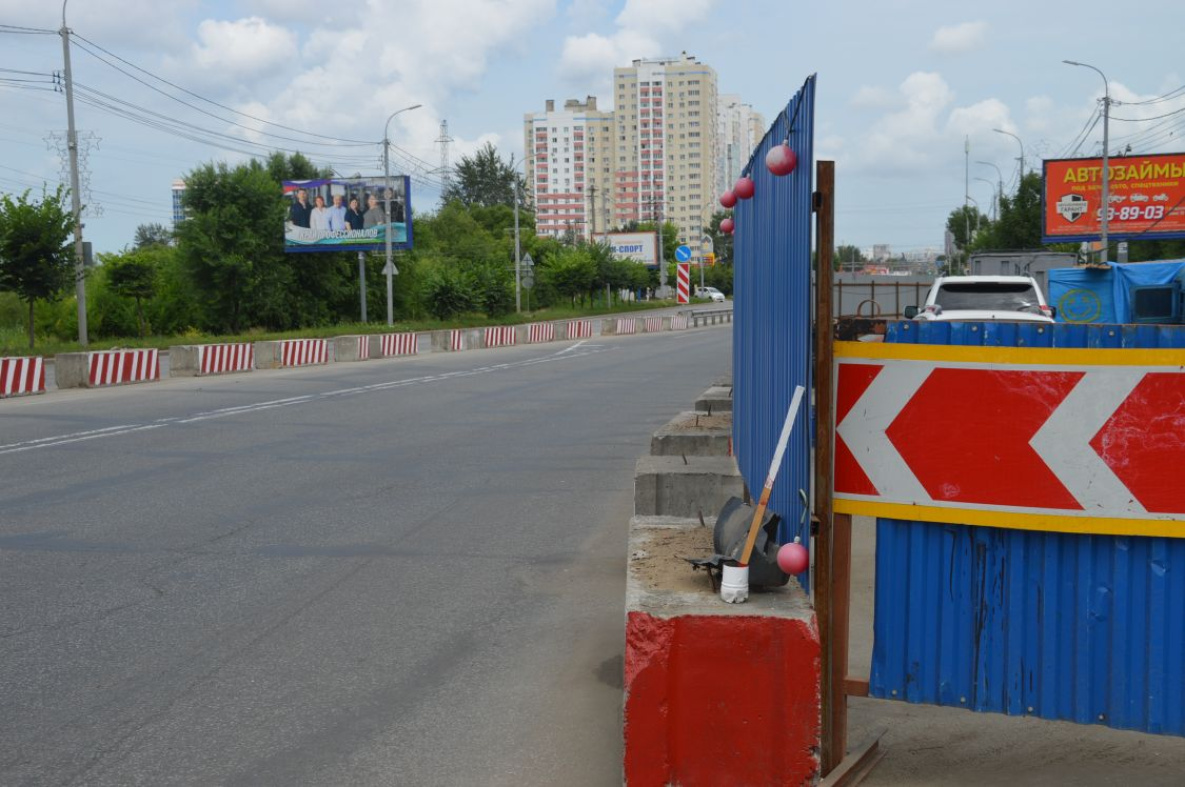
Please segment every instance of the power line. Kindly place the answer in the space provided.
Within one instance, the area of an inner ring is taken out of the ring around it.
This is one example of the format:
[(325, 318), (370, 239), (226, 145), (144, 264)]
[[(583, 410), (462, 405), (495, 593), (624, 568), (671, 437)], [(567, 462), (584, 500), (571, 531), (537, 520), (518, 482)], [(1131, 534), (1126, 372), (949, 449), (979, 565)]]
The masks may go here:
[(1185, 107), (1171, 112), (1157, 116), (1145, 118), (1125, 118), (1113, 116), (1109, 119), (1124, 122), (1149, 122), (1178, 115), (1185, 112)]
[(1185, 91), (1185, 86), (1181, 86), (1166, 94), (1155, 98), (1141, 101), (1136, 101), (1114, 102), (1124, 105), (1130, 105), (1134, 106), (1154, 104), (1181, 98)]

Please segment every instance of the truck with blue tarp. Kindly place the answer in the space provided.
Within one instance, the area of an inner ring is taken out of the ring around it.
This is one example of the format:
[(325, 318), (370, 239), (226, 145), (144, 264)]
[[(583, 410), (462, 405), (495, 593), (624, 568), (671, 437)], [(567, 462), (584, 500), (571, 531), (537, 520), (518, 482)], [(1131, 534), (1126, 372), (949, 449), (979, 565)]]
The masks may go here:
[(1162, 324), (1182, 324), (1185, 320), (1185, 259), (1153, 262), (1129, 263), (1107, 263), (1103, 266), (1079, 267), (1050, 270), (1048, 274), (1048, 300), (1056, 309), (1056, 321), (1069, 323)]

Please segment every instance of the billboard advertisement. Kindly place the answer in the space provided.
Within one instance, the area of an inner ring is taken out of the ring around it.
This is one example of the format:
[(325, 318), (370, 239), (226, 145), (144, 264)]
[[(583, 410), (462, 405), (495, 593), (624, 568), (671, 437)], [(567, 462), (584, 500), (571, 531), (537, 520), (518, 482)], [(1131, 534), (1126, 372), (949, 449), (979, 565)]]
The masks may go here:
[(658, 267), (657, 238), (657, 231), (649, 232), (621, 232), (597, 234), (592, 237), (595, 242), (608, 244), (617, 257), (634, 260), (649, 267)]
[(336, 178), (282, 182), (287, 208), (284, 239), (286, 252), (385, 251), (387, 234), (390, 233), (393, 249), (408, 249), (412, 248), (412, 228), (410, 198), (410, 179), (405, 176), (392, 176), (388, 195), (383, 176), (362, 178)]
[[(1173, 238), (1185, 237), (1185, 154), (1151, 154), (1108, 158), (1108, 232), (1109, 240)], [(1042, 241), (1047, 242), (1099, 240), (1101, 231), (1102, 158), (1044, 160), (1044, 176)]]

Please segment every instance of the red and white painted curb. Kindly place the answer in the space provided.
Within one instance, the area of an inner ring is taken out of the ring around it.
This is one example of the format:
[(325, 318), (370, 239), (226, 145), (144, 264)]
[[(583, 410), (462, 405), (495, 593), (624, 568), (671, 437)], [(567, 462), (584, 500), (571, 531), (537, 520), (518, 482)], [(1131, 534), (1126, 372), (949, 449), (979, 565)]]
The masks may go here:
[(515, 330), (513, 326), (500, 326), (496, 327), (486, 327), (484, 339), (486, 348), (505, 346), (512, 346), (516, 344)]
[(358, 360), (367, 360), (370, 356), (370, 336), (363, 335), (358, 337)]
[(568, 339), (589, 338), (593, 336), (592, 332), (593, 328), (591, 320), (574, 320), (568, 321), (566, 334)]
[(21, 395), (44, 393), (46, 389), (44, 362), (42, 357), (5, 357), (0, 359), (0, 398)]
[(159, 354), (157, 349), (143, 349), (141, 350), (122, 350), (100, 351), (89, 353), (88, 366), (88, 385), (93, 387), (160, 380)]
[(555, 334), (555, 326), (551, 323), (540, 323), (528, 325), (528, 339), (530, 343), (550, 342), (554, 340)]
[(416, 355), (418, 351), (417, 333), (400, 333), (398, 334), (385, 334), (380, 337), (381, 354), (383, 357), (403, 355)]
[(683, 315), (677, 315), (670, 318), (670, 330), (686, 330), (689, 326), (689, 321), (687, 316)]
[(460, 329), (455, 329), (450, 332), (450, 350), (455, 351), (460, 351), (464, 349), (464, 331)]
[(633, 334), (637, 332), (637, 318), (618, 318), (616, 321), (616, 334), (620, 335)]
[(645, 318), (644, 329), (647, 333), (661, 332), (663, 329), (663, 317), (650, 317)]
[(251, 371), (254, 367), (254, 345), (250, 343), (232, 343), (230, 344), (219, 344), (201, 345), (197, 346), (198, 364), (198, 375), (204, 375)]
[(299, 340), (280, 340), (281, 350), (281, 365), (285, 367), (292, 367), (328, 363), (328, 342), (324, 339), (303, 339)]

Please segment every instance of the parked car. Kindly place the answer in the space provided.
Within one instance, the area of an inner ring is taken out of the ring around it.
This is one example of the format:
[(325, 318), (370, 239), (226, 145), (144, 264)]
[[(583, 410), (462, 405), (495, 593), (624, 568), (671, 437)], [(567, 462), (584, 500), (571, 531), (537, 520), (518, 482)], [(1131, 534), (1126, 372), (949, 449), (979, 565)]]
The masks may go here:
[(724, 302), (726, 299), (723, 293), (713, 287), (695, 287), (695, 297), (708, 299), (714, 302)]
[(922, 321), (1015, 321), (1053, 323), (1056, 310), (1048, 305), (1035, 279), (1028, 276), (948, 276), (939, 278), (932, 284), (923, 309), (908, 305), (903, 312), (906, 318)]

